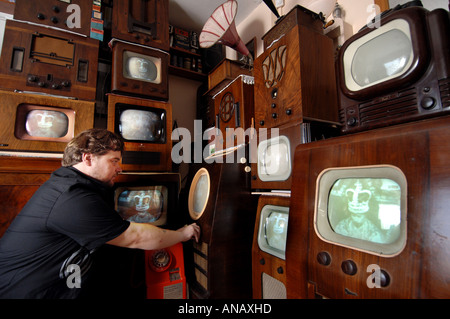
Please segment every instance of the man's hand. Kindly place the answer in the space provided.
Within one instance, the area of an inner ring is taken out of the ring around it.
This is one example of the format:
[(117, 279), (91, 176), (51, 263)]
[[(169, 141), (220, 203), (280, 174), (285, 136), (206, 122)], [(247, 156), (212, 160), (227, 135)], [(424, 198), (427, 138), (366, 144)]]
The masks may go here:
[(194, 223), (190, 225), (187, 225), (177, 230), (178, 231), (182, 233), (184, 237), (183, 242), (193, 239), (197, 242), (198, 242), (200, 235), (200, 227), (195, 223)]

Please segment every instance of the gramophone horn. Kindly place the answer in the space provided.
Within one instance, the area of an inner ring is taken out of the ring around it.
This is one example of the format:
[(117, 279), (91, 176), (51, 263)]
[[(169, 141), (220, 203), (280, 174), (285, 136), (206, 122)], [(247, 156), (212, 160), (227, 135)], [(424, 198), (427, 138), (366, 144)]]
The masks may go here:
[(217, 7), (205, 24), (199, 37), (200, 46), (203, 48), (208, 48), (218, 43), (228, 46), (242, 54), (248, 56), (250, 54), (247, 48), (240, 38), (237, 32), (234, 21), (237, 11), (238, 4), (236, 0), (229, 0)]

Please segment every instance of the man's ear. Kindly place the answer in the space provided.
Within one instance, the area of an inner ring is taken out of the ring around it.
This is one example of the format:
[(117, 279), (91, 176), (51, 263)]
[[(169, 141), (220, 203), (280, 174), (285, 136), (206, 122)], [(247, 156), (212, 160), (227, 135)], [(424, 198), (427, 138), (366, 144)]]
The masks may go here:
[(90, 153), (83, 153), (82, 156), (82, 160), (85, 165), (90, 166), (91, 166), (92, 162), (92, 154)]

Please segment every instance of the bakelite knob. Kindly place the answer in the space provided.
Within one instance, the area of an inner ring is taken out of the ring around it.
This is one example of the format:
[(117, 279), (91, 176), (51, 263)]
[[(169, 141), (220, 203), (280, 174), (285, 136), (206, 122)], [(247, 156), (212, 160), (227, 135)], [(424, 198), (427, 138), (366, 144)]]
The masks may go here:
[(354, 261), (350, 260), (345, 260), (347, 261), (342, 262), (341, 267), (342, 271), (346, 274), (351, 276), (356, 274), (357, 272), (357, 267)]
[(331, 263), (331, 259), (330, 255), (326, 252), (321, 252), (317, 254), (317, 260), (319, 263), (320, 264), (326, 266), (330, 264)]

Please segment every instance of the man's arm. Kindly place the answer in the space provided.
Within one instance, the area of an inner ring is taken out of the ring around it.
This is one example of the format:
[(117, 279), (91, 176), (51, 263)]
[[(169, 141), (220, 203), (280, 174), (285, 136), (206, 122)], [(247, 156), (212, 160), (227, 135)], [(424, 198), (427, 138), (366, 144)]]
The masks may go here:
[(198, 243), (200, 232), (199, 226), (194, 223), (188, 226), (186, 226), (175, 231), (164, 229), (145, 223), (137, 223), (131, 222), (129, 227), (122, 234), (106, 243), (115, 246), (148, 250), (160, 249), (172, 246), (180, 242), (184, 242), (191, 239), (195, 239)]

